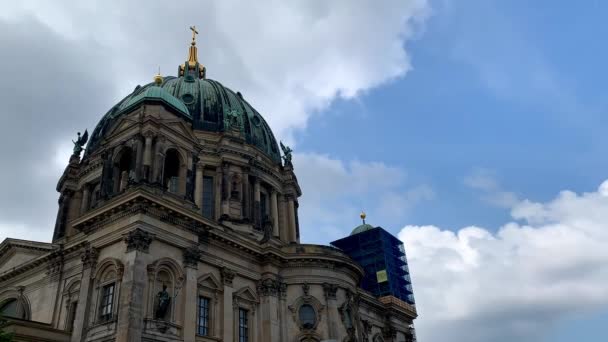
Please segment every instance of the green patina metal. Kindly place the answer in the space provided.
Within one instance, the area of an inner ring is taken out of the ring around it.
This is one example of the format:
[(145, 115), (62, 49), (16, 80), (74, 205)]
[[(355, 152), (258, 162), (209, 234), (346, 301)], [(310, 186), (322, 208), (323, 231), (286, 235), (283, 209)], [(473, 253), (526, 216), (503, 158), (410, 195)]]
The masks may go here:
[(126, 101), (121, 104), (117, 113), (118, 115), (129, 112), (140, 105), (145, 102), (161, 102), (168, 106), (172, 109), (186, 118), (192, 121), (192, 118), (186, 105), (161, 87), (155, 86), (150, 86), (135, 96), (131, 97)]
[(175, 77), (170, 76), (166, 77), (161, 85), (150, 83), (143, 86), (139, 86), (130, 94), (109, 110), (100, 121), (93, 132), (84, 155), (92, 153), (99, 147), (106, 133), (112, 125), (122, 115), (146, 101), (155, 101), (168, 107), (191, 122), (193, 129), (214, 132), (240, 132), (247, 143), (253, 145), (272, 160), (277, 163), (281, 163), (280, 153), (277, 141), (264, 118), (243, 98), (242, 94), (234, 92), (220, 83), (210, 79), (193, 77), (189, 73), (185, 76)]
[(369, 224), (361, 224), (352, 231), (350, 235), (353, 235), (361, 233), (375, 228)]

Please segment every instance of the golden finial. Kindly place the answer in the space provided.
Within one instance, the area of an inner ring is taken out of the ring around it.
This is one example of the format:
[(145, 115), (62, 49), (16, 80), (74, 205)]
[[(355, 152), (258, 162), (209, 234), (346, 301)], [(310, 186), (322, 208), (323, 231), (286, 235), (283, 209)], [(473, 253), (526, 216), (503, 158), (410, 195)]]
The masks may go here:
[(362, 219), (363, 223), (364, 224), (365, 224), (366, 214), (363, 210), (360, 214), (360, 218)]
[(198, 61), (196, 43), (196, 36), (198, 32), (195, 27), (196, 26), (191, 26), (190, 29), (192, 32), (192, 39), (191, 46), (189, 50), (189, 53), (188, 64), (193, 67)]
[(160, 86), (163, 82), (163, 78), (160, 73), (160, 67), (159, 65), (158, 72), (154, 77), (154, 83), (158, 86)]
[(196, 45), (196, 34), (198, 34), (198, 31), (197, 31), (195, 26), (191, 26), (190, 29), (192, 32), (192, 43), (190, 44), (195, 45)]

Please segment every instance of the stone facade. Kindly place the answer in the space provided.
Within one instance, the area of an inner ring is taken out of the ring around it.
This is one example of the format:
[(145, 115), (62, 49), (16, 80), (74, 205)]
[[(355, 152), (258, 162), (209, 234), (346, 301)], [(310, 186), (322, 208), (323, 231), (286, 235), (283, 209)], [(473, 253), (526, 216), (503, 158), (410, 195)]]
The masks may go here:
[(410, 325), (416, 316), (415, 308), (392, 297), (376, 298), (357, 287), (363, 270), (339, 250), (326, 246), (300, 244), (297, 200), (301, 193), (291, 163), (281, 164), (246, 141), (242, 130), (234, 129), (220, 133), (193, 129), (192, 124), (169, 103), (154, 100), (141, 102), (112, 123), (97, 143), (99, 147), (81, 159), (78, 152), (74, 154), (58, 184), (60, 199), (53, 243), (45, 243), (8, 239), (0, 245), (0, 308), (16, 307), (7, 330), (15, 332), (15, 341), (250, 341), (255, 342), (278, 341), (411, 341)]

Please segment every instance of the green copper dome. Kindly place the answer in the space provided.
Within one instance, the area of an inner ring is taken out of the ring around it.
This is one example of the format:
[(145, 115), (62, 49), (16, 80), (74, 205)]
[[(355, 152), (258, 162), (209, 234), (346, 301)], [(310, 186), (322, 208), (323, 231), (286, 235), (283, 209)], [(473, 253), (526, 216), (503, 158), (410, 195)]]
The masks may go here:
[(186, 118), (192, 121), (192, 118), (186, 105), (162, 88), (157, 86), (151, 86), (146, 88), (137, 95), (130, 97), (127, 101), (123, 101), (119, 107), (118, 114), (122, 113), (126, 113), (137, 107), (144, 102), (154, 102), (156, 101), (161, 102), (167, 105), (172, 109)]
[(151, 101), (161, 102), (191, 122), (193, 129), (212, 132), (240, 131), (246, 142), (256, 147), (267, 156), (277, 163), (281, 163), (280, 153), (277, 142), (270, 128), (264, 119), (243, 97), (239, 92), (234, 92), (217, 81), (200, 77), (194, 77), (192, 73), (187, 72), (185, 76), (175, 77), (165, 77), (163, 83), (159, 85), (152, 83), (136, 87), (134, 91), (109, 110), (94, 129), (86, 149), (85, 155), (90, 154), (98, 148), (106, 132), (119, 117), (144, 102)]
[(360, 225), (353, 230), (350, 235), (353, 235), (376, 228), (371, 225), (365, 223)]

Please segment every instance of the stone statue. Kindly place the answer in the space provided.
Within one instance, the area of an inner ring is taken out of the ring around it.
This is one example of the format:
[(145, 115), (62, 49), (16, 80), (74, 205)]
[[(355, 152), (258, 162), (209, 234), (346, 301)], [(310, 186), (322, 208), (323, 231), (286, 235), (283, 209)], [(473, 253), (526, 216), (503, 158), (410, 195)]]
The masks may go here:
[(158, 319), (164, 319), (167, 312), (170, 304), (171, 298), (169, 294), (166, 289), (167, 289), (167, 286), (163, 284), (163, 290), (158, 293), (157, 295), (158, 301), (155, 314), (155, 318)]
[(79, 156), (82, 151), (84, 146), (88, 140), (88, 132), (86, 129), (84, 133), (81, 137), (81, 133), (79, 131), (77, 134), (78, 137), (76, 141), (72, 141), (74, 145), (73, 151), (73, 155), (75, 155)]
[(285, 166), (292, 166), (292, 154), (293, 150), (287, 146), (286, 146), (281, 142), (280, 141), (280, 145), (284, 155), (283, 158), (285, 162)]

